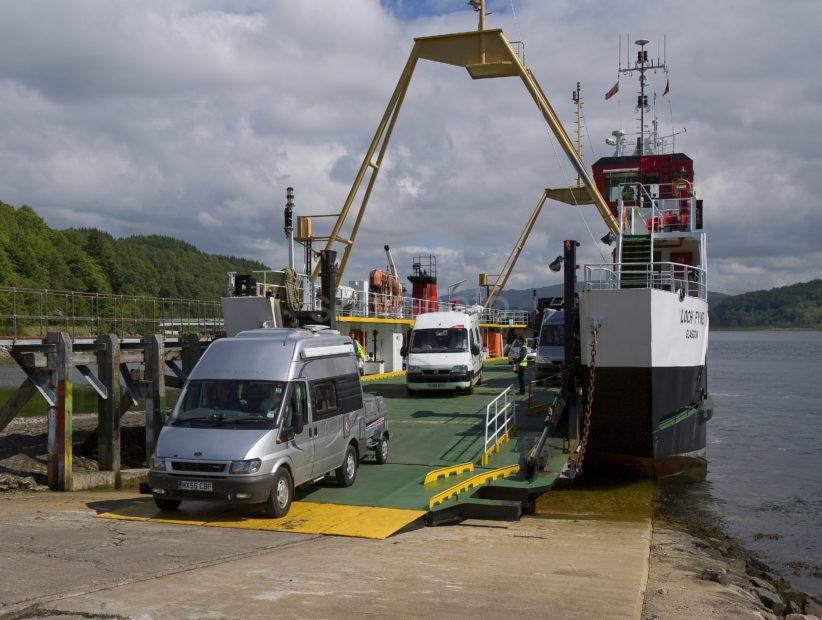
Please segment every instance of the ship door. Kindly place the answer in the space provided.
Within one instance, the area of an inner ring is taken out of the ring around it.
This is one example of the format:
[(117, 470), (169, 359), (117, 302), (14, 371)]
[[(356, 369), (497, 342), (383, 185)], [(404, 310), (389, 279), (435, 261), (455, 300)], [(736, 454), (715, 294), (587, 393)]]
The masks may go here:
[(686, 291), (691, 296), (698, 296), (698, 287), (691, 286), (688, 278), (690, 270), (685, 266), (693, 266), (693, 256), (692, 252), (670, 252), (670, 262), (674, 263), (673, 274), (674, 281), (673, 284), (673, 291), (681, 288)]

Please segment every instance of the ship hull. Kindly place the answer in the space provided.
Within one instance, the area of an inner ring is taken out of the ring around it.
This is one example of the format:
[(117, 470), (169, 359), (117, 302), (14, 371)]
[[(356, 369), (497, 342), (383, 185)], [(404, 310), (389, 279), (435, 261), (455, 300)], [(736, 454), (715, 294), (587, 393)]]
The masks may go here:
[[(586, 471), (623, 476), (629, 474), (645, 477), (662, 477), (685, 473), (697, 476), (704, 475), (707, 465), (706, 440), (707, 421), (712, 417), (710, 399), (702, 396), (707, 393), (705, 366), (644, 368), (601, 368), (596, 370), (594, 400), (585, 466)], [(583, 368), (583, 377), (589, 377), (589, 368)]]
[(707, 338), (707, 302), (697, 298), (680, 299), (677, 294), (658, 289), (586, 291), (580, 294), (580, 332), (582, 348), (582, 374), (586, 403), (591, 356), (591, 329), (598, 325), (593, 405), (584, 469), (588, 473), (661, 477), (682, 474), (702, 476), (707, 468), (706, 439), (707, 422), (712, 416), (712, 406), (708, 395), (706, 358)]

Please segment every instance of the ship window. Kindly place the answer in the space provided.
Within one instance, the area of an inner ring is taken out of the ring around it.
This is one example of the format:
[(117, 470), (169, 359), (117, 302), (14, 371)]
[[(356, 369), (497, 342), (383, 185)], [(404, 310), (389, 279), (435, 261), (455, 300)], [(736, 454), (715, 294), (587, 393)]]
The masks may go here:
[(627, 183), (637, 183), (637, 177), (636, 173), (615, 173), (607, 175), (609, 202), (617, 202), (621, 197), (621, 185)]

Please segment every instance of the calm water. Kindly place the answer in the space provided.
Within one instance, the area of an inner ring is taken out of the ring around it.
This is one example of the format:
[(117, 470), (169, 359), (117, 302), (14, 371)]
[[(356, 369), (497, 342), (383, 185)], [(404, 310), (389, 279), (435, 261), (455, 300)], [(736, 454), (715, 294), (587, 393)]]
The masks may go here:
[[(822, 579), (809, 576), (807, 566), (796, 576), (789, 563), (800, 561), (822, 570), (822, 389), (822, 332), (711, 332), (708, 379), (716, 410), (708, 430), (709, 470), (705, 481), (663, 481), (657, 486), (650, 482), (587, 481), (563, 492), (545, 494), (538, 503), (538, 512), (549, 517), (554, 514), (589, 515), (621, 518), (651, 515), (658, 496), (668, 514), (698, 522), (709, 521), (744, 541), (746, 547), (758, 552), (764, 560), (801, 589), (822, 597)], [(761, 535), (779, 537), (774, 540)]]
[[(706, 480), (676, 487), (679, 508), (699, 510), (711, 515), (733, 535), (738, 537), (802, 589), (822, 597), (822, 579), (804, 575), (795, 576), (789, 562), (801, 561), (822, 569), (822, 331), (711, 332), (708, 380), (716, 411), (708, 429), (709, 469)], [(589, 512), (628, 516), (650, 514), (653, 494), (652, 484), (640, 482), (577, 489), (570, 492), (544, 496), (539, 512)], [(0, 364), (0, 389), (16, 387), (22, 376), (16, 366)], [(778, 540), (757, 538), (757, 534), (776, 535)], [(80, 376), (74, 378), (78, 388), (85, 382)], [(93, 399), (89, 393), (89, 411), (93, 411)]]
[[(803, 561), (819, 566), (822, 560), (822, 331), (775, 331), (771, 332), (711, 332), (708, 379), (715, 406), (714, 417), (709, 427), (708, 449), (710, 462), (707, 480), (693, 488), (694, 496), (710, 499), (732, 534), (738, 535), (801, 588), (822, 596), (822, 579), (792, 574), (788, 562)], [(779, 540), (755, 540), (755, 534), (778, 534)]]

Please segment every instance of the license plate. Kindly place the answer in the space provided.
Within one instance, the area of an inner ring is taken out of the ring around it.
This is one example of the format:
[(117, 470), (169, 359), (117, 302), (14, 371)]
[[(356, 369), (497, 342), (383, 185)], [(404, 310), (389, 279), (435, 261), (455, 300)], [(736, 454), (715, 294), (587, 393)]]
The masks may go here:
[(183, 490), (189, 490), (209, 492), (213, 491), (213, 482), (194, 481), (182, 480), (177, 480), (177, 488)]

